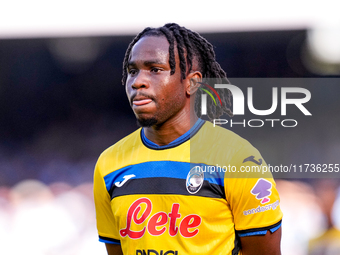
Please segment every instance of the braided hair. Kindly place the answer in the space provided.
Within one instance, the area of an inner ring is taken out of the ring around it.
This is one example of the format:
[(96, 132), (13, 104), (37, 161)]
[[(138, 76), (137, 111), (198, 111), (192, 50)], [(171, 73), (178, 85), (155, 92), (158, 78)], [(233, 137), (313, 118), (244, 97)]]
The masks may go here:
[[(122, 82), (124, 86), (127, 79), (127, 69), (131, 51), (133, 47), (142, 37), (149, 36), (165, 36), (169, 44), (169, 63), (171, 70), (170, 75), (174, 75), (176, 66), (174, 48), (176, 44), (179, 57), (180, 63), (181, 80), (186, 78), (186, 74), (192, 70), (193, 61), (197, 61), (199, 70), (202, 74), (203, 78), (213, 78), (222, 83), (229, 83), (225, 72), (218, 63), (215, 58), (215, 53), (212, 45), (198, 33), (190, 30), (175, 23), (167, 23), (163, 27), (155, 28), (146, 28), (133, 39), (126, 52), (123, 63), (123, 73)], [(211, 98), (208, 98), (207, 109), (208, 118), (211, 120), (218, 118), (225, 113), (232, 117), (233, 115), (231, 109), (231, 92), (227, 89), (216, 89), (221, 98), (222, 104), (221, 106), (215, 104)], [(195, 110), (198, 116), (201, 117), (201, 100), (198, 100), (203, 92), (199, 89), (197, 93), (195, 104)]]

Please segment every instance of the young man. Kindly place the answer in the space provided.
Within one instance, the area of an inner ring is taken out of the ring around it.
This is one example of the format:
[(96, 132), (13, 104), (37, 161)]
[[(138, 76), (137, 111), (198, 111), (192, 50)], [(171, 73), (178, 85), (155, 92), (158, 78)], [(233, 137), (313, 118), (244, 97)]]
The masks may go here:
[[(109, 255), (118, 254), (152, 255), (215, 254), (280, 254), (281, 224), (282, 214), (279, 207), (279, 198), (272, 177), (245, 176), (238, 174), (242, 167), (265, 164), (258, 151), (245, 140), (228, 130), (213, 125), (198, 118), (193, 107), (196, 94), (203, 78), (216, 78), (226, 81), (225, 73), (216, 61), (212, 45), (198, 34), (172, 23), (156, 29), (147, 28), (134, 39), (127, 50), (123, 66), (123, 81), (125, 85), (127, 96), (138, 122), (142, 127), (103, 152), (97, 162), (94, 177), (94, 191), (99, 239), (105, 243)], [(221, 95), (225, 108), (215, 109), (212, 105), (208, 107), (209, 112), (232, 113), (226, 105), (230, 102), (229, 93), (226, 89)], [(230, 166), (237, 171), (205, 171), (213, 166)]]

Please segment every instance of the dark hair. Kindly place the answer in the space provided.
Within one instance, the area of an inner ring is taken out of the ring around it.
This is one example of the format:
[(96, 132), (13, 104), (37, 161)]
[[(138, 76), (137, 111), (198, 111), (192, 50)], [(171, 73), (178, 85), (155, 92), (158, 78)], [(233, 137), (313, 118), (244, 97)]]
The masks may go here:
[[(176, 42), (180, 63), (181, 78), (186, 79), (186, 73), (192, 71), (193, 61), (197, 61), (199, 70), (202, 74), (203, 78), (214, 78), (219, 80), (224, 83), (229, 83), (225, 72), (218, 63), (215, 58), (215, 53), (212, 45), (204, 38), (199, 34), (186, 28), (174, 23), (168, 23), (162, 27), (156, 28), (146, 28), (133, 39), (126, 52), (123, 63), (123, 75), (122, 82), (124, 86), (127, 78), (127, 68), (132, 48), (140, 38), (147, 36), (165, 36), (169, 44), (169, 63), (171, 70), (170, 75), (174, 74), (176, 66), (174, 48)], [(226, 112), (229, 116), (233, 116), (232, 112), (230, 108), (231, 104), (231, 92), (227, 89), (215, 89), (217, 90), (222, 102), (222, 106), (216, 106), (211, 98), (208, 97), (207, 114), (210, 120), (218, 118)], [(195, 107), (196, 113), (200, 118), (201, 114), (200, 110), (201, 101), (196, 98)], [(200, 98), (201, 90), (197, 90), (197, 98)]]

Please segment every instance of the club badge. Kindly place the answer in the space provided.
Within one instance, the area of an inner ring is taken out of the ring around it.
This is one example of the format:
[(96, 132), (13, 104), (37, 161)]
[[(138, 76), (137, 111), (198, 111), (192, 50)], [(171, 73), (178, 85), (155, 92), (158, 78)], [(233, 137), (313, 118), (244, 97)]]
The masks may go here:
[(204, 178), (204, 174), (203, 169), (199, 166), (194, 166), (189, 172), (186, 179), (186, 186), (187, 190), (190, 194), (194, 194), (198, 192), (201, 188), (203, 184)]

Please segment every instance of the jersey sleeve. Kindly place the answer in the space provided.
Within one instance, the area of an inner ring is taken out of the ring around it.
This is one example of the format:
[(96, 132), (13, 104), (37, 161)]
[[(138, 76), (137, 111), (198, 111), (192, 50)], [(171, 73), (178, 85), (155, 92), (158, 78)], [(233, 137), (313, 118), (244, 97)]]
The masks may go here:
[(106, 243), (120, 244), (119, 235), (117, 229), (115, 225), (114, 219), (111, 207), (111, 199), (105, 184), (105, 182), (100, 170), (100, 164), (98, 160), (95, 168), (94, 175), (94, 200), (95, 204), (96, 216), (97, 228), (99, 236), (99, 241)]
[(268, 170), (267, 165), (258, 151), (250, 144), (246, 144), (233, 157), (231, 165), (236, 167), (236, 172), (225, 179), (225, 186), (226, 198), (229, 203), (234, 219), (235, 229), (239, 236), (262, 235), (266, 234), (269, 229), (272, 232), (276, 231), (281, 225), (282, 213), (280, 209), (280, 201), (275, 182)]

